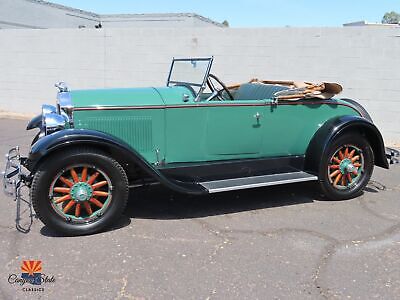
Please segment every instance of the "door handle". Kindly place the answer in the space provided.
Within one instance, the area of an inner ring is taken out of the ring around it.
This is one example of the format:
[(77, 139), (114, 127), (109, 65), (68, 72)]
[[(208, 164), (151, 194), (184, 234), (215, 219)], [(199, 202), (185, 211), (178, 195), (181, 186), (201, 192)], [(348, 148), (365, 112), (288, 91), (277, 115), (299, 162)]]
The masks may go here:
[(261, 115), (258, 111), (254, 116), (254, 119), (255, 117), (258, 123), (259, 119), (260, 121)]

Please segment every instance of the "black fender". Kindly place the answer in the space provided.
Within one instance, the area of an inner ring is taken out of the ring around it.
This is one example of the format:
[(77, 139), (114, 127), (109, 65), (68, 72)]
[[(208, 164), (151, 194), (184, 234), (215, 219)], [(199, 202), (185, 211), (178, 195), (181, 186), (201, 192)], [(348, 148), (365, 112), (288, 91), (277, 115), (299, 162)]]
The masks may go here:
[(71, 147), (78, 146), (91, 146), (96, 148), (105, 150), (115, 159), (123, 158), (127, 165), (134, 165), (140, 168), (155, 180), (161, 184), (177, 192), (196, 195), (204, 194), (208, 191), (203, 187), (195, 183), (191, 183), (183, 182), (168, 178), (164, 175), (150, 163), (143, 158), (138, 152), (125, 142), (113, 136), (99, 131), (82, 129), (66, 129), (46, 136), (38, 140), (32, 147), (25, 165), (33, 175), (41, 163), (50, 155), (61, 150)]
[(306, 171), (317, 175), (319, 172), (320, 160), (326, 152), (330, 144), (335, 138), (348, 131), (357, 131), (365, 135), (370, 144), (374, 154), (375, 165), (389, 170), (389, 165), (386, 157), (383, 139), (381, 134), (375, 125), (364, 117), (347, 115), (333, 118), (324, 123), (316, 132), (310, 142), (306, 152), (305, 169)]

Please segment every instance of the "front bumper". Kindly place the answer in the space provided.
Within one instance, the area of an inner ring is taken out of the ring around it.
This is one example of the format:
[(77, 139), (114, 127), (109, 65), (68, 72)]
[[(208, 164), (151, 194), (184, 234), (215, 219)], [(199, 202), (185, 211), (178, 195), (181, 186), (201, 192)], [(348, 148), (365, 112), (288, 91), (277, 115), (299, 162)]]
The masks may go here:
[(18, 145), (10, 150), (6, 155), (6, 163), (5, 170), (2, 174), (3, 184), (3, 190), (6, 195), (11, 197), (16, 198), (18, 194), (18, 190), (21, 186), (23, 184), (27, 181), (27, 176), (22, 170), (24, 162), (26, 161), (26, 158), (21, 157)]
[[(24, 187), (29, 188), (30, 187), (31, 179), (30, 175), (23, 170), (26, 162), (26, 158), (20, 155), (19, 147), (18, 146), (9, 150), (9, 151), (6, 155), (6, 165), (5, 170), (6, 171), (2, 172), (3, 186), (4, 193), (8, 196), (13, 198), (16, 203), (16, 227), (18, 231), (25, 233), (29, 232), (33, 221), (33, 212), (32, 205), (29, 198), (25, 199), (22, 191)], [(22, 204), (26, 204), (28, 208), (29, 214), (29, 219), (28, 224), (21, 224), (21, 217), (23, 213), (21, 206)]]
[(396, 164), (400, 163), (400, 151), (397, 150), (392, 148), (386, 147), (385, 150), (387, 159), (388, 159), (390, 164)]

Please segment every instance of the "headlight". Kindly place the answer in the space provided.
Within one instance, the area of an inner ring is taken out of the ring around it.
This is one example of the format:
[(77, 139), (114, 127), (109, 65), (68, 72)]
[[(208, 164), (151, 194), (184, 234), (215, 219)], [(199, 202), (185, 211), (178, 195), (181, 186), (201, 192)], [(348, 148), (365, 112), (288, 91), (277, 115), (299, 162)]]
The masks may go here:
[(45, 134), (47, 135), (52, 133), (56, 131), (64, 129), (66, 124), (66, 120), (64, 116), (54, 113), (49, 113), (44, 115), (43, 116), (43, 126), (45, 130)]
[[(42, 106), (41, 122), (39, 138), (57, 131), (73, 127), (73, 108), (71, 96), (65, 83), (59, 83), (55, 85), (59, 90), (57, 97), (57, 106), (49, 105), (46, 104)], [(32, 129), (30, 128), (34, 125), (28, 125), (28, 129)]]
[(44, 104), (43, 106), (42, 104), (42, 116), (43, 116), (47, 114), (53, 113), (57, 113), (57, 108), (55, 106), (51, 105)]
[(46, 105), (42, 105), (42, 123), (41, 134), (42, 136), (50, 134), (58, 130), (61, 130), (65, 128), (67, 123), (69, 122), (69, 117), (63, 112), (62, 114), (58, 114), (57, 109), (55, 106), (44, 104)]

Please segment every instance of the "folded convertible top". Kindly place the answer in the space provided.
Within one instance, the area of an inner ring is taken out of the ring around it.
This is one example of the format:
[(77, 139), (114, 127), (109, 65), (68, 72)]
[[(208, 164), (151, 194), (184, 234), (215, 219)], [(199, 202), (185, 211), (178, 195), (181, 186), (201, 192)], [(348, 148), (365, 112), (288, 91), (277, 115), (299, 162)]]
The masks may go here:
[[(277, 92), (274, 94), (274, 98), (278, 100), (289, 100), (293, 101), (310, 98), (329, 99), (342, 92), (343, 89), (342, 86), (336, 83), (323, 82), (321, 83), (299, 82), (295, 81), (277, 81), (267, 80), (251, 79), (249, 83), (254, 83), (270, 85), (277, 85), (284, 86), (288, 87), (288, 89)], [(242, 84), (238, 84), (230, 86), (229, 85), (229, 89), (234, 89), (239, 88)]]

